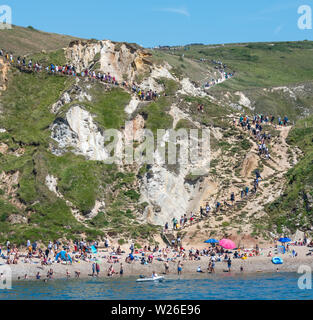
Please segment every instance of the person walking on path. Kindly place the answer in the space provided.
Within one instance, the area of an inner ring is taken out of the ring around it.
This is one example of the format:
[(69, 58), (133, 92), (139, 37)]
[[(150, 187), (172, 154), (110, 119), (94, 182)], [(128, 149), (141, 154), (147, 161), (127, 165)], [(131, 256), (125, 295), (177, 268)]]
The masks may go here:
[(231, 194), (231, 195), (230, 199), (233, 206), (235, 199), (235, 195), (233, 191)]

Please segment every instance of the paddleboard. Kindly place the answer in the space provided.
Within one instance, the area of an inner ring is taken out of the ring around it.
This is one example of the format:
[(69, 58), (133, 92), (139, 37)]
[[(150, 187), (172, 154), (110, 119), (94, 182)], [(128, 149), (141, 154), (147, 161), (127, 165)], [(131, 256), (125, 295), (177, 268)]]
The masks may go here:
[(161, 281), (165, 278), (162, 276), (156, 276), (158, 277), (153, 277), (147, 278), (149, 277), (145, 278), (140, 278), (136, 280), (136, 282), (140, 282), (155, 281)]

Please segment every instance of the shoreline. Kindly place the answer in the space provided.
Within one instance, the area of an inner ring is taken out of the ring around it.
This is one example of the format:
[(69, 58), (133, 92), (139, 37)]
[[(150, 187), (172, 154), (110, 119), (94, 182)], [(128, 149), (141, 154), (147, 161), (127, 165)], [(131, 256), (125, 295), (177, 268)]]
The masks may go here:
[[(229, 275), (259, 274), (270, 273), (279, 272), (297, 272), (300, 265), (307, 265), (313, 269), (313, 256), (303, 256), (291, 257), (288, 253), (276, 255), (284, 260), (283, 264), (278, 265), (272, 264), (271, 257), (263, 256), (258, 256), (250, 257), (246, 260), (238, 259), (232, 259), (231, 272), (223, 272), (227, 269), (227, 263), (222, 261), (215, 264), (215, 271), (212, 275)], [(69, 264), (53, 263), (52, 265), (42, 266), (38, 263), (26, 263), (20, 262), (16, 265), (5, 265), (10, 267), (12, 272), (12, 281), (18, 281), (25, 280), (24, 276), (27, 274), (26, 280), (42, 281), (46, 278), (48, 270), (53, 269), (53, 279), (67, 279), (66, 272), (70, 273), (70, 279), (92, 279), (92, 265), (93, 261), (88, 262), (82, 261), (77, 263)], [(164, 261), (155, 261), (151, 264), (143, 265), (138, 261), (130, 264), (124, 262), (126, 256), (120, 256), (124, 271), (123, 276), (119, 276), (120, 267), (120, 263), (109, 263), (98, 258), (95, 258), (99, 261), (100, 269), (99, 278), (105, 278), (110, 279), (134, 276), (139, 277), (140, 275), (147, 276), (151, 276), (153, 271), (160, 275), (164, 275), (165, 277), (178, 276), (177, 271), (178, 258), (175, 262), (169, 261), (169, 273), (165, 275)], [(203, 255), (200, 260), (186, 260), (180, 259), (183, 264), (182, 275), (201, 275), (208, 274), (207, 269), (209, 262), (209, 257)], [(109, 278), (107, 275), (108, 268), (113, 265), (114, 271), (118, 273)], [(80, 271), (80, 278), (75, 278), (75, 271)], [(41, 279), (37, 280), (36, 277), (37, 272), (41, 274)], [(202, 273), (197, 272), (198, 266), (201, 266)], [(241, 266), (243, 267), (243, 272), (239, 271)]]

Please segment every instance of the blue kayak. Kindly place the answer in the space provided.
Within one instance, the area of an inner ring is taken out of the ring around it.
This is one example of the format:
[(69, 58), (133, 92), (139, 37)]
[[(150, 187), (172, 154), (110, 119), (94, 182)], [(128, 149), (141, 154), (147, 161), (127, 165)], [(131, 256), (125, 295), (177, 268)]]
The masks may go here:
[(283, 260), (279, 257), (273, 257), (272, 259), (272, 263), (275, 264), (283, 264)]

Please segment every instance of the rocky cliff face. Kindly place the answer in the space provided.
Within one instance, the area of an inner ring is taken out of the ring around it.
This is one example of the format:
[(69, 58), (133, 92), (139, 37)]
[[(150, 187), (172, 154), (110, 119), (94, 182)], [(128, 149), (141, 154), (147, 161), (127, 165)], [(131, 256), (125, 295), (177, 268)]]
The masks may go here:
[(109, 73), (119, 81), (125, 80), (132, 81), (135, 79), (136, 74), (148, 72), (150, 71), (151, 63), (148, 58), (152, 55), (147, 51), (131, 45), (122, 43), (114, 43), (108, 40), (102, 40), (104, 41), (91, 42), (73, 41), (66, 50), (66, 57), (76, 68), (78, 72), (80, 72), (87, 68), (89, 68), (98, 62), (98, 70), (105, 73)]
[[(174, 166), (161, 162), (160, 150), (156, 147), (154, 151), (154, 163), (148, 165), (145, 173), (137, 176), (136, 184), (140, 193), (139, 202), (146, 205), (139, 220), (163, 226), (166, 222), (170, 223), (174, 217), (178, 219), (185, 214), (195, 213), (207, 202), (214, 208), (216, 201), (227, 201), (231, 192), (240, 193), (240, 189), (252, 183), (254, 170), (260, 165), (256, 150), (256, 144), (248, 135), (235, 128), (229, 128), (235, 114), (231, 114), (222, 128), (213, 124), (210, 128), (215, 147), (210, 154), (210, 158), (200, 158), (194, 163), (183, 163), (178, 152), (178, 161)], [(191, 108), (192, 104), (188, 102), (188, 108), (182, 108), (180, 103), (185, 96), (206, 100), (223, 108), (225, 102), (233, 111), (245, 109), (256, 110), (256, 100), (247, 92), (224, 92), (222, 97), (215, 93), (212, 95), (185, 76), (179, 80), (170, 71), (172, 67), (167, 63), (158, 66), (150, 64), (148, 53), (139, 48), (107, 41), (101, 41), (84, 43), (79, 41), (71, 44), (66, 51), (66, 57), (79, 71), (97, 64), (97, 69), (115, 76), (120, 80), (125, 79), (132, 81), (141, 74), (140, 88), (147, 90), (152, 89), (158, 92), (164, 92), (166, 82), (158, 80), (167, 78), (177, 85), (177, 90), (171, 95), (171, 106), (163, 115), (173, 117), (172, 128), (167, 128), (162, 138), (162, 148), (169, 143), (169, 129), (174, 129), (180, 121), (185, 121), (195, 128), (203, 129), (208, 126), (202, 124), (201, 116), (196, 122)], [(68, 151), (82, 155), (88, 160), (106, 161), (110, 155), (106, 145), (104, 129), (97, 123), (95, 115), (85, 109), (84, 102), (94, 102), (92, 90), (83, 89), (84, 83), (77, 81), (75, 85), (61, 95), (59, 101), (52, 105), (51, 112), (58, 116), (51, 126), (51, 138), (57, 143), (50, 148), (53, 154), (60, 156)], [(140, 101), (136, 95), (131, 95), (130, 101), (124, 108), (125, 118), (129, 120), (120, 130), (118, 139), (117, 156), (121, 161), (117, 164), (122, 172), (128, 168), (123, 157), (124, 143), (133, 140), (137, 145), (145, 142), (145, 129), (148, 122), (144, 113), (140, 112), (141, 108), (149, 105), (149, 102)], [(273, 160), (263, 171), (264, 177), (269, 180), (273, 177), (273, 182), (265, 188), (258, 204), (242, 203), (243, 208), (252, 216), (262, 218), (265, 204), (274, 199), (273, 194), (281, 194), (283, 180), (276, 182), (276, 178), (281, 176), (290, 167), (289, 163), (280, 160), (279, 165)], [(264, 94), (279, 93), (297, 101), (297, 93), (304, 92), (305, 86), (290, 88), (281, 87), (264, 90)], [(243, 138), (252, 146), (247, 150), (233, 151), (222, 147), (224, 142), (228, 146), (240, 144)], [(100, 210), (105, 210), (101, 195), (96, 201), (93, 209), (87, 218), (95, 218)], [(238, 218), (233, 210), (230, 215), (219, 219), (226, 225)], [(284, 145), (286, 136), (283, 130), (281, 134), (284, 143), (280, 143), (281, 148), (280, 153), (287, 157), (288, 146)], [(131, 171), (139, 173), (143, 163), (133, 163)], [(247, 220), (242, 228), (247, 234), (251, 232), (251, 225)], [(180, 145), (180, 150), (188, 150), (188, 144), (176, 141), (176, 146)], [(219, 228), (218, 220), (210, 219), (211, 228)], [(73, 104), (65, 111), (62, 107), (77, 101), (82, 102)], [(51, 190), (56, 194), (52, 181), (48, 181)], [(210, 167), (210, 161), (214, 161), (213, 175)], [(73, 209), (77, 219), (81, 219), (78, 211)], [(194, 174), (195, 170), (201, 171), (201, 175)], [(104, 91), (111, 89), (104, 87)], [(89, 89), (94, 85), (90, 83)]]
[(102, 161), (108, 158), (108, 153), (104, 147), (105, 141), (104, 135), (95, 123), (92, 115), (90, 114), (79, 105), (74, 105), (69, 109), (64, 118), (57, 118), (52, 126), (51, 131), (52, 131), (51, 138), (58, 143), (58, 148), (55, 148), (51, 151), (58, 156), (68, 151), (68, 148), (74, 148), (74, 153), (84, 155), (89, 160), (97, 160)]

